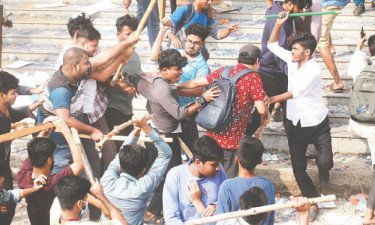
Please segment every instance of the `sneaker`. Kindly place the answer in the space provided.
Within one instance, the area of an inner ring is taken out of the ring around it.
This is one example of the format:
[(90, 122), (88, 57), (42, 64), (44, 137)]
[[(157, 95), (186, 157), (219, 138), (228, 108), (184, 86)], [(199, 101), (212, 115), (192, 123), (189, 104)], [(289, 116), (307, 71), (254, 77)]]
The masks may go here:
[(359, 16), (365, 12), (365, 6), (363, 5), (357, 5), (353, 12), (353, 13), (355, 16)]
[(371, 8), (375, 8), (375, 1), (372, 1)]

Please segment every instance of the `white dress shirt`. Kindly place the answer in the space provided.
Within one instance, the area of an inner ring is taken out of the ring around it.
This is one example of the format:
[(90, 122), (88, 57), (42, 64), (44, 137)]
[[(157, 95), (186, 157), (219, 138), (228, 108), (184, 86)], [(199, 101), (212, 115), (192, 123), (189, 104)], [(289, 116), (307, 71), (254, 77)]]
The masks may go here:
[(292, 56), (291, 52), (279, 46), (278, 42), (268, 43), (268, 49), (288, 64), (288, 91), (292, 92), (294, 98), (287, 100), (287, 119), (291, 120), (295, 127), (300, 120), (301, 127), (309, 127), (318, 125), (327, 117), (328, 110), (323, 101), (321, 93), (322, 73), (319, 65), (313, 58), (307, 62), (300, 68), (298, 68), (298, 63), (292, 61)]

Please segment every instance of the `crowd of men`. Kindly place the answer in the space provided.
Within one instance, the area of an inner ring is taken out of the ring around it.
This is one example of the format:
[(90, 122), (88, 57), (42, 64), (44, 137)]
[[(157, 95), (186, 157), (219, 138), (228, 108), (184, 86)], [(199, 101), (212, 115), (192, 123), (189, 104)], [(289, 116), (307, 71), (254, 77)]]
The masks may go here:
[[(307, 198), (319, 196), (311, 179), (306, 172), (306, 150), (309, 143), (316, 147), (320, 186), (328, 186), (333, 160), (332, 145), (328, 112), (321, 94), (322, 73), (320, 65), (314, 60), (317, 48), (335, 81), (324, 89), (335, 92), (345, 90), (332, 56), (334, 49), (329, 35), (336, 15), (314, 16), (310, 18), (289, 18), (290, 14), (305, 11), (329, 11), (343, 8), (350, 0), (301, 0), (267, 1), (266, 15), (279, 14), (278, 18), (267, 20), (263, 32), (261, 49), (251, 44), (239, 48), (238, 63), (230, 67), (223, 67), (211, 72), (207, 62), (210, 56), (204, 42), (209, 35), (216, 39), (222, 39), (240, 29), (239, 24), (232, 24), (220, 31), (210, 6), (211, 0), (177, 1), (177, 9), (159, 23), (158, 17), (152, 14), (147, 23), (148, 35), (151, 48), (150, 59), (158, 64), (157, 70), (147, 74), (142, 71), (140, 59), (135, 50), (138, 39), (132, 33), (137, 30), (140, 17), (145, 11), (145, 1), (139, 0), (137, 18), (127, 14), (116, 20), (118, 43), (102, 51), (99, 50), (100, 32), (93, 26), (93, 19), (82, 14), (69, 20), (67, 27), (73, 43), (65, 47), (56, 63), (56, 71), (45, 85), (35, 89), (18, 86), (18, 79), (5, 71), (0, 73), (0, 134), (8, 133), (17, 126), (13, 124), (27, 117), (34, 117), (39, 125), (51, 116), (57, 116), (81, 134), (88, 134), (92, 139), (81, 139), (96, 181), (89, 183), (81, 155), (62, 134), (56, 131), (37, 133), (27, 145), (28, 158), (23, 162), (16, 179), (19, 189), (13, 190), (12, 172), (10, 166), (11, 142), (0, 143), (0, 224), (10, 224), (14, 215), (17, 202), (26, 197), (28, 217), (32, 225), (63, 224), (183, 224), (188, 220), (211, 216), (275, 203), (275, 190), (271, 180), (255, 175), (256, 166), (262, 163), (264, 147), (261, 141), (251, 136), (262, 126), (266, 126), (270, 120), (270, 110), (282, 107), (283, 121), (290, 151), (293, 172), (303, 197), (293, 198), (293, 207), (300, 212), (300, 225), (316, 219), (318, 212), (317, 204), (310, 205)], [(199, 137), (196, 118), (200, 110), (205, 107), (214, 110), (227, 95), (218, 85), (224, 77), (234, 83), (235, 94), (230, 103), (228, 122), (220, 129), (208, 129), (205, 135)], [(360, 39), (347, 72), (356, 80), (362, 79), (364, 70), (367, 75), (375, 73), (375, 35), (368, 38), (364, 35)], [(94, 144), (116, 126), (133, 118), (132, 99), (139, 94), (147, 99), (147, 111), (154, 116), (150, 122), (146, 116), (138, 118), (134, 124), (119, 133), (126, 137), (125, 143), (110, 140), (105, 143), (100, 157)], [(375, 165), (375, 118), (363, 119), (362, 115), (374, 108), (375, 102), (370, 102), (366, 109), (362, 109), (350, 118), (349, 131), (367, 139)], [(217, 224), (233, 224), (270, 225), (275, 223), (274, 211), (220, 222)], [(40, 99), (28, 107), (11, 108), (18, 94), (42, 93)], [(375, 182), (369, 194), (364, 224), (374, 224)], [(182, 163), (180, 138), (193, 154), (187, 163)], [(119, 65), (124, 64), (121, 77), (114, 86), (109, 85)], [(145, 142), (144, 146), (136, 145), (142, 131), (152, 142)], [(372, 61), (368, 62), (362, 48), (367, 40)], [(170, 40), (170, 48), (162, 51), (162, 43), (165, 36)], [(89, 221), (80, 221), (87, 208), (90, 212)], [(123, 0), (124, 7), (128, 9), (131, 0)], [(356, 7), (354, 14), (361, 14), (364, 9)], [(37, 109), (37, 117), (31, 112)], [(167, 143), (165, 137), (173, 140)]]

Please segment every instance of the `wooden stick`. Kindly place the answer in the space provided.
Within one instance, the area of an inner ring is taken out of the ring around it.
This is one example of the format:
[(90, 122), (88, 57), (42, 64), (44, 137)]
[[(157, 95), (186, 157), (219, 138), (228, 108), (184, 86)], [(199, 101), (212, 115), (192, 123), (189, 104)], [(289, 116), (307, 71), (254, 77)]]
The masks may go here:
[[(110, 138), (107, 140), (118, 141), (124, 141), (129, 137), (127, 136), (123, 136), (115, 135)], [(152, 140), (150, 138), (146, 137), (141, 137), (137, 140), (141, 142), (152, 142)], [(83, 134), (79, 134), (79, 136), (80, 138), (91, 139), (91, 136), (89, 135)], [(173, 138), (163, 138), (164, 141), (168, 143), (169, 143), (173, 142)]]
[(11, 129), (15, 129), (20, 126), (22, 126), (24, 128), (28, 127), (28, 123), (26, 122), (17, 122), (15, 123), (11, 123)]
[(165, 17), (166, 5), (166, 0), (160, 0), (159, 11), (159, 17), (160, 21)]
[(46, 130), (55, 128), (55, 124), (52, 122), (48, 122), (40, 124), (30, 127), (24, 128), (19, 130), (4, 134), (0, 135), (0, 143), (13, 140), (17, 138), (23, 137), (31, 134)]
[(186, 144), (178, 137), (178, 139), (180, 143), (181, 148), (187, 156), (190, 160), (193, 156), (192, 152), (190, 150)]
[[(238, 218), (263, 213), (288, 208), (292, 208), (294, 204), (292, 203), (294, 202), (290, 201), (286, 203), (280, 203), (271, 205), (267, 205), (259, 207), (251, 208), (251, 209), (232, 212), (217, 215), (210, 217), (206, 217), (198, 219), (190, 220), (186, 222), (185, 221), (185, 225), (197, 225), (216, 222), (218, 221), (230, 219), (234, 218)], [(311, 205), (312, 204), (323, 202), (327, 202), (336, 200), (336, 196), (334, 195), (329, 195), (327, 196), (314, 198), (310, 198), (308, 199)]]
[[(120, 126), (115, 126), (113, 130), (102, 138), (102, 140), (97, 143), (95, 148), (98, 149), (98, 148), (101, 149), (106, 141), (110, 139), (112, 137), (117, 134), (122, 130), (129, 126), (133, 125), (133, 124), (138, 122), (138, 120), (130, 120), (124, 123), (119, 125)], [(153, 115), (149, 115), (147, 118), (147, 120), (148, 120), (152, 119)]]
[[(139, 24), (137, 29), (134, 34), (135, 38), (138, 38), (146, 23), (146, 22), (150, 15), (154, 7), (157, 2), (157, 0), (151, 0), (148, 7), (144, 13), (144, 14)], [(113, 87), (115, 85), (119, 78), (124, 65), (125, 64), (121, 63), (118, 68), (110, 84)]]
[[(340, 14), (343, 12), (339, 11), (327, 11), (325, 12), (311, 12), (297, 13), (293, 13), (289, 14), (289, 17), (292, 17), (307, 16), (324, 15), (329, 14)], [(278, 18), (279, 16), (278, 14), (274, 14), (272, 15), (268, 15), (264, 16), (268, 19), (271, 18)]]
[(263, 130), (264, 132), (265, 125), (262, 124), (258, 130), (257, 135), (256, 133), (255, 138), (259, 139), (260, 140), (262, 136)]
[(71, 130), (75, 144), (79, 151), (81, 155), (83, 166), (89, 181), (90, 181), (91, 185), (95, 183), (93, 172), (91, 167), (87, 158), (87, 156), (81, 142), (78, 132), (75, 128), (71, 128)]

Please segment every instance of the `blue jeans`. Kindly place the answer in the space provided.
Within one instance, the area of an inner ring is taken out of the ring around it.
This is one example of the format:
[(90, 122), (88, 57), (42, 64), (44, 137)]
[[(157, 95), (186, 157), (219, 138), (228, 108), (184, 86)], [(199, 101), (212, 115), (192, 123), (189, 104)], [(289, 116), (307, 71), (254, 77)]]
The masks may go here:
[(52, 172), (51, 170), (51, 174), (56, 174), (61, 172), (62, 171), (73, 162), (70, 150), (68, 145), (58, 145), (55, 150), (54, 153), (54, 166)]
[[(357, 5), (364, 5), (365, 1), (366, 0), (353, 0), (354, 4)], [(374, 1), (375, 3), (375, 0), (373, 0)]]
[[(160, 20), (159, 19), (159, 14), (158, 5), (156, 4), (153, 9), (146, 23), (148, 34), (148, 36), (151, 49), (152, 47), (154, 42), (157, 36), (160, 29), (159, 24)], [(147, 8), (150, 2), (150, 0), (137, 0), (137, 11), (136, 18), (140, 21), (146, 11)]]

